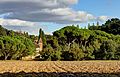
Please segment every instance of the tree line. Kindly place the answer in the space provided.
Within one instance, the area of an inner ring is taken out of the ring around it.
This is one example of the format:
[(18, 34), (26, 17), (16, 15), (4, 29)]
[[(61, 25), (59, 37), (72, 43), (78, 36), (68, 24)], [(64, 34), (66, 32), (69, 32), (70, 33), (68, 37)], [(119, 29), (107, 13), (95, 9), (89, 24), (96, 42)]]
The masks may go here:
[(34, 53), (35, 49), (34, 40), (37, 39), (39, 40), (40, 36), (43, 40), (43, 49), (40, 53), (39, 52), (40, 56), (35, 56), (40, 60), (55, 60), (53, 61), (60, 60), (66, 60), (70, 61), (77, 60), (119, 60), (120, 58), (120, 37), (119, 33), (120, 29), (120, 19), (115, 18), (108, 20), (105, 24), (99, 25), (98, 21), (96, 26), (94, 23), (93, 25), (88, 24), (88, 30), (87, 28), (81, 29), (83, 28), (79, 28), (79, 25), (75, 26), (77, 25), (67, 26), (65, 27), (53, 32), (53, 35), (46, 35), (42, 29), (39, 30), (39, 36), (29, 35), (28, 34), (28, 33), (21, 34), (16, 32), (5, 29), (1, 26), (0, 27), (0, 59), (21, 59), (21, 57), (29, 55)]
[(120, 35), (120, 19), (116, 18), (113, 18), (108, 20), (104, 23), (106, 24), (99, 25), (99, 23), (98, 21), (96, 25), (93, 24), (93, 25), (88, 24), (88, 29), (93, 30), (99, 30), (104, 31), (110, 34), (119, 35)]
[(93, 24), (93, 25), (88, 24), (88, 29), (84, 28), (85, 29), (79, 28), (78, 24), (77, 26), (73, 25), (71, 26), (67, 26), (61, 29), (54, 32), (53, 31), (53, 35), (46, 35), (46, 40), (47, 44), (46, 46), (40, 54), (41, 54), (42, 60), (119, 60), (120, 58), (120, 34), (119, 36), (120, 30), (120, 20), (116, 18), (113, 18), (113, 19), (106, 21), (106, 23), (100, 26), (98, 22), (97, 21), (97, 25)]

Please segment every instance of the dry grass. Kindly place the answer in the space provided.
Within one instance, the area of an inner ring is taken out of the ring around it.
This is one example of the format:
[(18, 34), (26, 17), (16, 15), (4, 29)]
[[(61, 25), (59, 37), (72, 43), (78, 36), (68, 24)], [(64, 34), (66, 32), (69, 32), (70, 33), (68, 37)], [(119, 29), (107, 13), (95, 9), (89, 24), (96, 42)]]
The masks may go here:
[(58, 74), (62, 73), (66, 74), (69, 73), (73, 74), (77, 73), (78, 76), (78, 74), (80, 75), (82, 73), (86, 75), (87, 73), (92, 74), (101, 74), (99, 75), (103, 74), (101, 75), (105, 74), (106, 75), (111, 74), (115, 74), (115, 75), (120, 73), (120, 61), (0, 61), (0, 73), (2, 74), (6, 72), (9, 72), (9, 74), (12, 73), (18, 73), (22, 71), (24, 71), (24, 73), (30, 73), (35, 72), (33, 73), (39, 74), (43, 72), (46, 73), (50, 74), (53, 73), (60, 73)]

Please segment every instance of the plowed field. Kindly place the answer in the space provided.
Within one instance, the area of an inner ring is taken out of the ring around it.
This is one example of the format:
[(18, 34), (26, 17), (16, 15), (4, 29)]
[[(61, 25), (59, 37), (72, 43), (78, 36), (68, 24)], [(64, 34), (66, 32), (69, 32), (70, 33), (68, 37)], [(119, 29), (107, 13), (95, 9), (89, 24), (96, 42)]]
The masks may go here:
[(115, 77), (113, 76), (119, 77), (120, 71), (120, 61), (0, 61), (0, 76), (6, 76), (11, 75), (11, 76), (15, 75), (16, 76), (21, 75), (26, 76), (24, 75), (29, 75), (34, 77), (34, 76), (38, 77), (36, 76), (45, 76), (43, 77), (49, 76), (47, 77), (51, 76), (53, 77), (54, 76), (61, 76), (65, 77), (67, 76), (74, 77), (78, 76), (76, 77), (83, 76), (110, 76)]

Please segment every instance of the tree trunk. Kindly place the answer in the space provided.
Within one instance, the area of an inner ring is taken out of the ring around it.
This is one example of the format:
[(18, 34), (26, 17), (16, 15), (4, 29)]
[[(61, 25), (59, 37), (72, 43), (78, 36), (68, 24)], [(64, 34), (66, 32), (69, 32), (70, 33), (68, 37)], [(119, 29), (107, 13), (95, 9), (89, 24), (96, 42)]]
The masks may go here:
[(6, 54), (4, 60), (7, 60), (9, 55), (8, 53), (7, 56)]
[(8, 56), (7, 57), (6, 55), (4, 60), (7, 60)]

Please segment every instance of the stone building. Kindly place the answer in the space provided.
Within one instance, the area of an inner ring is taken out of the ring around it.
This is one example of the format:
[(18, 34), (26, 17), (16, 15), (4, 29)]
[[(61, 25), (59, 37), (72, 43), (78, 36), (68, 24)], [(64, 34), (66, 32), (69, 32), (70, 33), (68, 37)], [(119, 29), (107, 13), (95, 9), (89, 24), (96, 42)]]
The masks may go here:
[(41, 37), (39, 40), (35, 40), (36, 52), (39, 52), (43, 50), (43, 42)]

